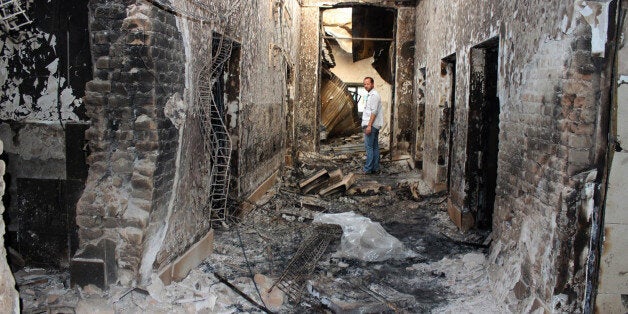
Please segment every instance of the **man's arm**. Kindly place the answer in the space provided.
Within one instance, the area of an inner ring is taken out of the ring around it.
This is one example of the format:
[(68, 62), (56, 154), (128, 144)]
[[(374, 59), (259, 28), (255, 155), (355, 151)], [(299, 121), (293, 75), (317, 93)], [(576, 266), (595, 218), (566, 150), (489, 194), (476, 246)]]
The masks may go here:
[(376, 114), (371, 114), (370, 117), (368, 124), (365, 130), (366, 135), (370, 135), (371, 131), (372, 123), (373, 125), (375, 118), (376, 120)]

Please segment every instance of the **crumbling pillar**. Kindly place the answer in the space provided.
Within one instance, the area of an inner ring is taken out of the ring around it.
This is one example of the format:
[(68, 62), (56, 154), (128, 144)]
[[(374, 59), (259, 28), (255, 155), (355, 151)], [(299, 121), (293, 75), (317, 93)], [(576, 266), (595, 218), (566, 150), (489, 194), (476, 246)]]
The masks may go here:
[(319, 91), (318, 81), (319, 71), (319, 40), (312, 40), (319, 38), (320, 9), (317, 7), (305, 7), (301, 9), (301, 31), (299, 51), (299, 73), (306, 75), (298, 81), (298, 94), (294, 109), (295, 137), (295, 146), (298, 150), (305, 151), (313, 151), (317, 149), (319, 141), (319, 137), (318, 126), (320, 122), (320, 109), (318, 105), (319, 99), (318, 93)]
[(414, 26), (414, 7), (402, 7), (398, 9), (397, 18), (395, 57), (396, 57), (396, 66), (394, 87), (395, 91), (394, 104), (392, 112), (391, 143), (391, 150), (394, 155), (410, 154), (410, 146), (413, 141), (413, 119), (417, 116), (413, 113), (414, 95), (413, 91), (414, 81), (414, 44), (415, 30)]

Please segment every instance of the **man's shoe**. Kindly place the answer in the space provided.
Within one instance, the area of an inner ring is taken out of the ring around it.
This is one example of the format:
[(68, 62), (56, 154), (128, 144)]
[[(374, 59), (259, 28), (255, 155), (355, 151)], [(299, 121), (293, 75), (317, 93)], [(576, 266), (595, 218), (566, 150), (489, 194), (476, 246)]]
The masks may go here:
[(381, 170), (375, 170), (370, 173), (378, 175), (382, 173)]

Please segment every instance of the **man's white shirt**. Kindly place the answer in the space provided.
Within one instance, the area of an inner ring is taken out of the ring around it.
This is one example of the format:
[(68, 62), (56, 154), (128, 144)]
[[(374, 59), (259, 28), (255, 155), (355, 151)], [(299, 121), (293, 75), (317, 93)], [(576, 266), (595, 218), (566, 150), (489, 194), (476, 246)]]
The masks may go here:
[(381, 98), (378, 92), (373, 88), (366, 96), (366, 102), (362, 117), (362, 121), (361, 126), (366, 127), (370, 119), (371, 114), (375, 114), (376, 116), (372, 126), (380, 130), (383, 125), (383, 116), (382, 109)]

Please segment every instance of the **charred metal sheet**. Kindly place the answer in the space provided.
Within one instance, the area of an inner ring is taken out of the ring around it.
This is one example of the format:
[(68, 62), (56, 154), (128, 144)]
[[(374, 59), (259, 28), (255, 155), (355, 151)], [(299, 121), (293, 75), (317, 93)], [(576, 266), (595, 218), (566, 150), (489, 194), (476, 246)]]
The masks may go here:
[(347, 88), (346, 84), (340, 80), (337, 76), (329, 71), (323, 71), (321, 94), (321, 109), (322, 123), (328, 133), (328, 137), (350, 135), (360, 132), (360, 119), (353, 99)]

